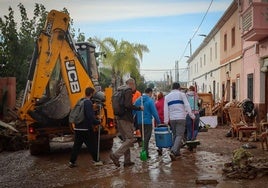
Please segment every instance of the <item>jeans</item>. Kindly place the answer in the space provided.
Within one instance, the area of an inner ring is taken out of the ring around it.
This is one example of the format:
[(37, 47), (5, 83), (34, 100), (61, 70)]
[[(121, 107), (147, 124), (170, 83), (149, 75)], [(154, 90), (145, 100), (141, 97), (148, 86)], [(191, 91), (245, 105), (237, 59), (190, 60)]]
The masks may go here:
[(185, 128), (185, 126), (186, 120), (170, 120), (170, 124), (172, 129), (173, 137), (173, 145), (171, 149), (171, 152), (175, 154), (175, 155), (179, 155), (180, 153), (181, 142), (184, 136)]
[(97, 159), (97, 136), (94, 132), (93, 130), (85, 131), (80, 131), (76, 130), (75, 133), (75, 137), (73, 146), (71, 155), (70, 162), (75, 163), (77, 159), (77, 157), (83, 143), (86, 145), (94, 161), (98, 161), (100, 159)]
[[(144, 127), (144, 148), (147, 154), (148, 155), (149, 155), (148, 146), (149, 148), (149, 143), (152, 133), (152, 124), (145, 124)], [(142, 129), (142, 125), (140, 125), (138, 126), (141, 131), (142, 136), (143, 134)]]
[(130, 152), (130, 148), (134, 142), (135, 141), (134, 134), (134, 126), (132, 122), (120, 119), (118, 119), (117, 122), (118, 130), (122, 137), (123, 141), (122, 145), (114, 152), (114, 156), (119, 159), (120, 157), (124, 155), (124, 162), (127, 163), (131, 162)]
[(193, 121), (189, 115), (186, 116), (186, 123), (187, 135), (187, 139), (188, 141), (195, 140), (197, 136), (199, 128), (199, 123), (200, 119), (199, 114), (195, 114), (195, 118), (196, 117), (194, 121)]

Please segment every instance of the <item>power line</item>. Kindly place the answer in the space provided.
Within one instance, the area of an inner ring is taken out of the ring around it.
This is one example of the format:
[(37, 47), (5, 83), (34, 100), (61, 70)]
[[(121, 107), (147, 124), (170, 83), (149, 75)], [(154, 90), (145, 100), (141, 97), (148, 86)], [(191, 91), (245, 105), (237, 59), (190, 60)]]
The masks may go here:
[[(172, 70), (171, 71), (177, 70), (174, 68), (170, 68), (172, 69), (140, 69), (140, 71), (147, 72), (151, 71), (150, 72), (152, 71), (153, 73), (153, 71), (158, 72), (164, 72)], [(186, 70), (189, 68), (179, 68), (179, 70)]]
[(184, 50), (180, 58), (179, 57), (179, 62), (181, 62), (182, 58), (183, 58), (188, 47), (190, 43), (190, 42), (195, 36), (199, 30), (204, 21), (206, 16), (207, 16), (209, 10), (213, 2), (213, 0), (211, 0), (211, 1), (206, 11), (206, 12), (203, 17), (200, 24), (199, 25), (197, 29), (192, 36), (189, 41), (186, 45)]

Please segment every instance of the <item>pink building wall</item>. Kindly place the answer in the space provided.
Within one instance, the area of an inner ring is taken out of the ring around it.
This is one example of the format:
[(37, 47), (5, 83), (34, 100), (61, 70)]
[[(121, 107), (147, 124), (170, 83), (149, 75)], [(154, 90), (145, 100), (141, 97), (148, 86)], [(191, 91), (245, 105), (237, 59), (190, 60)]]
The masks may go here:
[(6, 106), (4, 106), (4, 110), (6, 110), (7, 106), (9, 108), (14, 108), (16, 103), (16, 78), (14, 77), (3, 77), (5, 78), (0, 78), (0, 100), (2, 104), (2, 102), (3, 96), (6, 90), (7, 92), (7, 97)]
[(243, 57), (242, 75), (242, 79), (243, 83), (241, 84), (245, 87), (242, 87), (242, 98), (247, 98), (247, 75), (252, 73), (253, 75), (253, 85), (254, 89), (253, 96), (253, 102), (258, 103), (262, 102), (261, 101), (260, 96), (260, 71), (259, 58), (259, 54), (256, 54), (255, 44), (248, 46), (246, 43), (248, 42), (245, 42), (244, 52)]
[(258, 115), (259, 120), (266, 117), (267, 109), (267, 73), (261, 72), (261, 68), (263, 64), (264, 58), (268, 58), (268, 22), (267, 18), (268, 8), (268, 3), (260, 0), (254, 0), (250, 1), (246, 0), (241, 0), (243, 1), (239, 1), (239, 6), (240, 10), (241, 20), (243, 52), (243, 61), (241, 73), (241, 81), (242, 97), (247, 99), (248, 95), (248, 74), (253, 74), (253, 101), (258, 111)]

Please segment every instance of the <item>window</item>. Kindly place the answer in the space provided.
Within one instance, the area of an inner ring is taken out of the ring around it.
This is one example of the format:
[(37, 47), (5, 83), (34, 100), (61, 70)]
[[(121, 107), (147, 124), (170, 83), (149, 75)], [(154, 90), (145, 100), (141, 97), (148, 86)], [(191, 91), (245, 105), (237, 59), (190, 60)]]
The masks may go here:
[(240, 77), (237, 77), (236, 82), (236, 98), (239, 102), (240, 99), (239, 95), (241, 94), (239, 93), (240, 87)]
[(226, 91), (226, 101), (230, 101), (230, 93), (231, 85), (230, 80), (227, 80), (226, 88), (225, 93)]
[(215, 93), (216, 95), (216, 81), (214, 79), (213, 84), (213, 90), (212, 92), (213, 96), (214, 101), (216, 97)]
[(231, 31), (231, 42), (233, 48), (235, 45), (235, 27), (233, 27)]
[(222, 96), (224, 99), (225, 93), (225, 84), (223, 82), (222, 87)]
[(202, 68), (202, 58), (200, 56), (200, 65)]
[(215, 59), (217, 59), (217, 41), (215, 44)]
[(253, 74), (248, 74), (247, 77), (247, 98), (249, 98), (252, 102), (253, 100)]
[(204, 54), (204, 67), (206, 64), (206, 54)]
[(227, 51), (227, 34), (224, 34), (224, 51)]
[(216, 92), (217, 99), (220, 98), (219, 95), (219, 89), (220, 85), (219, 87), (219, 82), (217, 82), (217, 94)]
[(236, 83), (234, 82), (232, 82), (232, 99), (236, 99)]
[(210, 62), (212, 62), (212, 47), (210, 47)]

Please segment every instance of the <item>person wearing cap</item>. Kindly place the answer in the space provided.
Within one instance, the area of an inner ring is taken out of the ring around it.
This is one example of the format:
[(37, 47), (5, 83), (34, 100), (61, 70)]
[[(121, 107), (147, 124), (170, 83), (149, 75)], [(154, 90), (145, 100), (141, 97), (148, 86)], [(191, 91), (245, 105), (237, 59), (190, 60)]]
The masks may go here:
[[(199, 127), (199, 111), (198, 100), (199, 98), (196, 92), (195, 93), (195, 88), (194, 86), (190, 86), (189, 89), (186, 94), (188, 100), (193, 114), (195, 115), (195, 119), (193, 120), (187, 113), (186, 119), (186, 123), (187, 137), (187, 141), (192, 141), (196, 139), (198, 133)], [(194, 131), (193, 129), (194, 127)]]
[(184, 136), (186, 120), (186, 114), (190, 114), (188, 115), (193, 119), (195, 119), (195, 115), (193, 114), (189, 103), (187, 99), (186, 94), (180, 91), (180, 84), (176, 82), (172, 84), (172, 90), (169, 94), (165, 96), (164, 107), (164, 121), (166, 125), (170, 122), (171, 127), (173, 135), (173, 146), (171, 147), (170, 156), (171, 160), (174, 161), (178, 157), (181, 155), (180, 152), (181, 142)]

